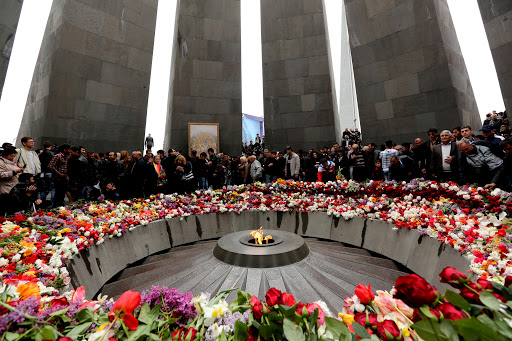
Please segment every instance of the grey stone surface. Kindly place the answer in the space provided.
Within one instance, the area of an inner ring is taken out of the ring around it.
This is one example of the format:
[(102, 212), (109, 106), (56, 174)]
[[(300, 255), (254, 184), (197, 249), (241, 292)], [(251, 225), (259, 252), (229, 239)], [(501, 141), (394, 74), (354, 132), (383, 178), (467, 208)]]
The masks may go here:
[(510, 58), (512, 51), (512, 2), (507, 0), (478, 0), (479, 5), (492, 54), (496, 68), (497, 74), (506, 108), (509, 113), (512, 108), (512, 59)]
[(317, 148), (332, 144), (335, 140), (334, 114), (325, 25), (325, 19), (322, 0), (291, 1), (287, 0), (261, 0), (262, 26), (262, 46), (264, 93), (265, 135), (266, 146), (272, 149), (283, 149), (288, 145), (293, 145), (296, 149)]
[(389, 138), (397, 142), (410, 141), (417, 137), (425, 137), (428, 128), (451, 129), (456, 125), (469, 124), (479, 130), (481, 123), (474, 96), (446, 0), (353, 0), (345, 1), (347, 18), (354, 68), (354, 73), (361, 123), (365, 141), (382, 143)]
[(4, 0), (0, 2), (0, 96), (1, 96), (5, 79), (13, 45), (17, 27), (21, 11), (23, 0)]
[(18, 136), (33, 136), (38, 147), (46, 140), (59, 144), (65, 143), (83, 145), (88, 149), (100, 152), (111, 150), (139, 150), (143, 143), (154, 37), (157, 1), (134, 0), (130, 1), (114, 0), (108, 1), (60, 0), (53, 3)]
[(172, 89), (172, 108), (167, 119), (165, 148), (188, 150), (188, 123), (219, 123), (219, 152), (234, 154), (240, 153), (242, 137), (241, 88), (241, 55), (240, 0), (212, 0), (206, 1), (180, 0), (177, 43), (175, 47), (177, 50), (174, 63), (174, 77)]
[[(278, 230), (307, 235), (314, 235), (326, 240), (330, 240), (365, 248), (360, 249), (313, 239), (305, 239), (315, 259), (300, 266), (310, 278), (306, 282), (296, 284), (300, 287), (307, 282), (316, 289), (327, 288), (330, 284), (350, 289), (354, 284), (348, 279), (345, 285), (331, 283), (333, 273), (340, 273), (338, 267), (351, 271), (372, 275), (377, 283), (391, 280), (399, 275), (398, 268), (392, 261), (402, 264), (444, 291), (447, 287), (439, 283), (438, 275), (445, 266), (452, 266), (467, 273), (470, 262), (457, 251), (435, 239), (404, 229), (395, 230), (390, 223), (356, 217), (348, 221), (339, 220), (324, 213), (290, 213), (248, 211), (240, 213), (212, 214), (169, 219), (151, 223), (147, 226), (140, 226), (120, 238), (109, 239), (102, 245), (94, 246), (74, 257), (68, 266), (74, 287), (86, 285), (88, 298), (92, 297), (114, 276), (122, 271), (117, 282), (104, 287), (109, 292), (133, 289), (141, 290), (157, 283), (176, 286), (188, 290), (207, 287), (211, 292), (224, 281), (218, 273), (228, 275), (229, 271), (217, 260), (211, 261), (213, 248), (216, 244), (211, 237), (220, 237), (234, 231), (252, 230), (262, 225), (267, 231)], [(271, 274), (277, 278), (265, 278), (267, 284), (247, 282), (247, 286), (262, 296), (268, 289), (268, 283), (276, 281), (287, 283), (297, 276), (292, 269)], [(218, 277), (201, 286), (200, 279), (212, 272), (217, 272)], [(162, 273), (167, 277), (167, 271), (157, 270), (163, 266), (170, 269), (176, 263), (173, 269), (176, 273), (163, 280)], [(365, 249), (381, 254), (391, 259), (373, 259)], [(123, 271), (127, 266), (148, 257), (144, 263), (132, 269)], [(329, 262), (336, 264), (327, 266), (333, 271), (322, 270), (318, 262)], [(261, 276), (260, 272), (248, 271), (245, 277)], [(320, 279), (328, 281), (327, 286), (310, 281)], [(171, 251), (175, 249), (180, 251), (182, 262), (178, 262), (179, 256)], [(309, 220), (306, 232), (302, 231), (304, 220)], [(194, 245), (180, 246), (202, 240), (209, 240)], [(147, 257), (169, 249), (170, 253)], [(112, 250), (116, 250), (116, 257), (112, 257)], [(137, 274), (141, 274), (140, 279), (134, 279)], [(331, 232), (327, 237), (325, 229)]]

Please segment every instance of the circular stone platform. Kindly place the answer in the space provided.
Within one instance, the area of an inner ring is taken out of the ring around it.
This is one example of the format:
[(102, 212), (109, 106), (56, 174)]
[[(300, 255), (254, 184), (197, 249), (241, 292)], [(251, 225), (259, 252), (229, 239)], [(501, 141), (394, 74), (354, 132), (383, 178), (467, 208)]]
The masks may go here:
[(309, 255), (309, 249), (303, 238), (300, 236), (289, 232), (273, 230), (269, 232), (273, 236), (273, 241), (267, 244), (266, 243), (259, 245), (248, 242), (253, 238), (248, 231), (242, 231), (229, 234), (219, 239), (213, 251), (213, 255), (219, 260), (228, 264), (241, 267), (254, 268), (267, 268), (278, 267), (292, 264), (301, 261)]

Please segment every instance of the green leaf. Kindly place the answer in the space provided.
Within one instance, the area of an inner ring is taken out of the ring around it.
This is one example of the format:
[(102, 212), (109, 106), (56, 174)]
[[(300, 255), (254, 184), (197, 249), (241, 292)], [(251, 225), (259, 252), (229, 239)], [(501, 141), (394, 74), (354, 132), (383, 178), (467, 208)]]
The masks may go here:
[(19, 335), (17, 333), (7, 332), (5, 335), (5, 339), (8, 341), (13, 341), (19, 338)]
[(156, 341), (161, 341), (160, 337), (158, 335), (151, 333), (148, 336), (151, 340)]
[(417, 332), (419, 336), (425, 340), (432, 340), (447, 341), (448, 339), (441, 331), (440, 324), (437, 322), (429, 320), (422, 320), (412, 325), (412, 328)]
[(237, 293), (237, 300), (235, 301), (234, 302), (238, 303), (235, 305), (244, 305), (251, 300), (252, 296), (252, 295), (244, 291), (239, 290)]
[(425, 315), (430, 319), (435, 321), (439, 321), (438, 320), (437, 316), (436, 316), (430, 312), (430, 310), (429, 306), (425, 305), (419, 308), (421, 312)]
[(81, 310), (75, 315), (76, 319), (80, 322), (89, 322), (93, 321), (93, 313), (92, 308), (87, 307), (87, 308)]
[(239, 320), (238, 319), (235, 323), (234, 328), (234, 341), (245, 341), (248, 337), (249, 339), (248, 327), (247, 325)]
[(283, 317), (276, 312), (275, 311), (271, 311), (268, 315), (269, 319), (272, 321), (283, 321)]
[(135, 341), (139, 339), (140, 337), (145, 336), (151, 332), (151, 326), (147, 325), (139, 325), (137, 329), (133, 332), (127, 340), (128, 341)]
[(325, 317), (326, 330), (331, 332), (334, 336), (334, 337), (340, 341), (348, 341), (352, 340), (351, 333), (346, 325), (342, 322), (336, 319), (328, 317)]
[[(287, 339), (291, 341), (305, 341), (305, 338), (302, 329), (292, 321), (290, 319), (286, 318), (285, 318), (283, 322), (283, 328), (284, 334)], [(261, 326), (260, 329), (261, 331)]]
[(317, 323), (319, 312), (318, 308), (315, 308), (313, 312), (310, 317), (309, 322), (309, 330), (312, 331), (313, 329), (317, 324)]
[(449, 320), (444, 319), (440, 321), (440, 331), (447, 337), (449, 341), (458, 341), (460, 340), (458, 334), (458, 333), (454, 326), (450, 320)]
[(497, 327), (495, 323), (488, 315), (484, 314), (477, 316), (477, 319), (481, 322), (494, 330), (497, 330)]
[(371, 337), (367, 330), (360, 324), (356, 322), (354, 322), (353, 321), (352, 326), (356, 335), (362, 338), (369, 338)]
[(259, 332), (261, 336), (262, 336), (266, 339), (270, 339), (271, 338), (273, 334), (273, 330), (272, 326), (268, 325), (261, 325), (259, 329)]
[(92, 322), (87, 322), (78, 325), (69, 331), (66, 335), (66, 336), (70, 338), (75, 339), (79, 336), (85, 334), (85, 332), (89, 329), (92, 324)]
[(220, 341), (228, 341), (227, 338), (226, 334), (224, 332), (222, 333), (216, 338)]
[(489, 308), (493, 310), (498, 311), (500, 308), (500, 301), (488, 291), (485, 291), (480, 294), (480, 299), (483, 304)]
[(226, 296), (231, 292), (238, 289), (234, 288), (232, 289), (225, 290), (219, 293), (212, 299), (208, 302), (207, 307), (211, 307), (218, 303), (218, 302)]
[(494, 322), (496, 323), (498, 329), (498, 333), (512, 340), (512, 329), (508, 323), (502, 320), (498, 320)]
[(39, 330), (36, 335), (35, 338), (36, 341), (49, 340), (55, 340), (58, 336), (57, 332), (53, 327), (49, 326), (45, 326), (45, 327)]
[(69, 306), (65, 308), (55, 312), (51, 313), (50, 316), (55, 316), (67, 313), (68, 309), (69, 311)]
[(477, 316), (481, 314), (482, 310), (486, 309), (485, 308), (485, 306), (475, 304), (471, 304), (471, 311), (470, 315), (473, 316)]
[(460, 335), (461, 334), (466, 340), (475, 340), (492, 341), (499, 340), (499, 337), (497, 333), (489, 327), (485, 325), (478, 320), (473, 318), (469, 319), (461, 319), (453, 322), (456, 326)]
[(157, 320), (159, 315), (160, 315), (161, 310), (161, 304), (158, 304), (155, 308), (151, 309), (148, 303), (144, 302), (142, 305), (138, 320), (150, 326)]
[(447, 290), (445, 294), (445, 297), (448, 301), (450, 303), (457, 307), (462, 309), (466, 311), (466, 312), (470, 312), (471, 308), (471, 306), (468, 301), (467, 301), (460, 295), (451, 290)]

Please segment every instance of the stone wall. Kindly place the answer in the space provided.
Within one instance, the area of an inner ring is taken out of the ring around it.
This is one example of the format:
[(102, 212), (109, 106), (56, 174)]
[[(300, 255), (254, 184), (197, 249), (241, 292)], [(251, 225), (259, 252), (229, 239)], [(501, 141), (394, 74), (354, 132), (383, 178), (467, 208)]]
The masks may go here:
[[(312, 237), (341, 242), (366, 249), (385, 256), (403, 265), (424, 278), (443, 292), (450, 286), (440, 283), (439, 273), (448, 265), (467, 273), (471, 262), (453, 248), (425, 235), (420, 235), (418, 231), (403, 229), (394, 229), (394, 225), (387, 222), (356, 217), (347, 221), (319, 212), (273, 212), (246, 211), (239, 214), (231, 213), (199, 215), (155, 221), (146, 226), (140, 226), (120, 238), (113, 238), (98, 246), (93, 246), (87, 251), (82, 251), (71, 260), (68, 266), (74, 288), (85, 284), (87, 297), (91, 298), (115, 275), (126, 267), (152, 254), (178, 246), (198, 241), (221, 237), (229, 233), (257, 228), (261, 226), (266, 230), (281, 230), (307, 237)], [(116, 249), (116, 257), (112, 256), (112, 251)]]
[(417, 137), (427, 138), (426, 132), (429, 128), (450, 129), (461, 124), (471, 124), (474, 129), (479, 129), (481, 124), (469, 79), (448, 8), (445, 0), (345, 0), (361, 124), (365, 141), (380, 143), (389, 138), (399, 143), (412, 140)]
[(130, 150), (141, 149), (143, 145), (157, 6), (157, 0), (54, 0), (37, 63), (22, 123), (19, 132), (19, 137), (28, 135), (34, 137), (37, 147), (47, 140), (60, 144), (64, 143), (84, 145), (87, 149), (102, 152), (125, 149)]
[(335, 135), (332, 88), (328, 56), (328, 43), (326, 35), (325, 18), (322, 0), (261, 0), (262, 28), (262, 44), (264, 96), (265, 132), (266, 146), (272, 149), (282, 149), (291, 144), (296, 150), (302, 148), (321, 148), (325, 145), (331, 145), (335, 140)]
[(508, 0), (478, 0), (479, 5), (492, 54), (494, 61), (502, 93), (506, 108), (509, 113), (512, 108), (512, 1)]
[(9, 62), (14, 41), (16, 31), (21, 11), (23, 0), (2, 0), (0, 3), (0, 98), (1, 96)]
[(177, 52), (175, 62), (172, 103), (172, 109), (167, 120), (166, 135), (166, 147), (183, 150), (184, 154), (188, 154), (188, 123), (219, 123), (219, 151), (230, 154), (239, 154), (241, 150), (242, 132), (241, 92), (241, 61), (240, 0), (180, 0)]

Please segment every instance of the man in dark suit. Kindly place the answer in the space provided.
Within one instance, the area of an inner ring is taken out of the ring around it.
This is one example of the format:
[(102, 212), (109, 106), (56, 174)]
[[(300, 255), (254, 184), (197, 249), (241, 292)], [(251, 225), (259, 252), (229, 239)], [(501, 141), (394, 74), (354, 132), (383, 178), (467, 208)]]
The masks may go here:
[(460, 160), (460, 151), (455, 142), (451, 141), (452, 133), (448, 130), (444, 130), (440, 137), (441, 143), (434, 146), (431, 157), (430, 168), (433, 178), (441, 182), (453, 181), (457, 183), (460, 179), (460, 168), (459, 164)]

